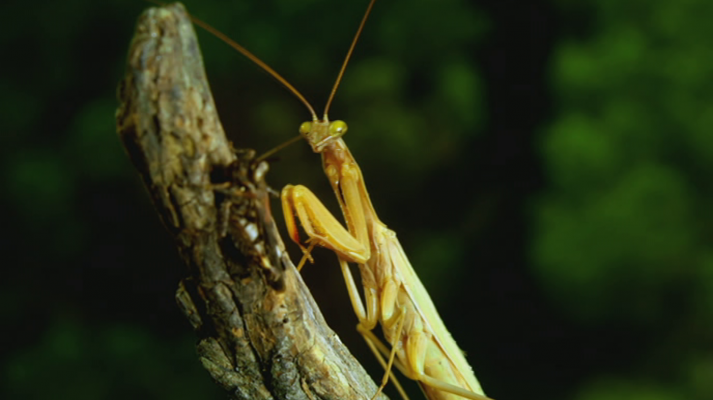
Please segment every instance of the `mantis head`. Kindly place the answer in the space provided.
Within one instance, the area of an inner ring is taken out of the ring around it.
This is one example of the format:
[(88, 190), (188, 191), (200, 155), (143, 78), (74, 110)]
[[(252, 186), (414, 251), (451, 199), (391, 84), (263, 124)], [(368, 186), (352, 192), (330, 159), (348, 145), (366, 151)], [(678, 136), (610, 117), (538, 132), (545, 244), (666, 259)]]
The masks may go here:
[(347, 125), (344, 121), (336, 120), (331, 122), (325, 119), (323, 120), (316, 120), (315, 120), (302, 123), (299, 129), (300, 134), (308, 141), (314, 152), (320, 153), (335, 140), (344, 135), (347, 131)]

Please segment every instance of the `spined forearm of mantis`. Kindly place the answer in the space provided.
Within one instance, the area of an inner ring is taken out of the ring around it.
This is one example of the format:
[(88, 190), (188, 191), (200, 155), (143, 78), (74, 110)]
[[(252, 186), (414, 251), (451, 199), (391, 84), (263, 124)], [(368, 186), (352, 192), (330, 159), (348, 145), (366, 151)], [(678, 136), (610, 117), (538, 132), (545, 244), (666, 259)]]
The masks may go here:
[[(447, 330), (426, 290), (411, 266), (394, 232), (379, 220), (373, 208), (360, 170), (342, 138), (348, 127), (341, 121), (329, 121), (328, 110), (360, 34), (375, 1), (371, 0), (351, 45), (326, 105), (323, 118), (319, 119), (308, 101), (285, 79), (246, 49), (200, 21), (193, 20), (216, 35), (270, 74), (303, 102), (312, 115), (312, 121), (303, 123), (300, 128), (300, 133), (317, 153), (322, 155), (324, 169), (339, 203), (346, 222), (346, 228), (332, 215), (309, 189), (301, 185), (284, 187), (281, 197), (284, 215), (291, 238), (302, 247), (306, 259), (314, 246), (326, 247), (337, 254), (353, 307), (359, 321), (357, 328), (386, 371), (380, 387), (373, 397), (378, 396), (390, 377), (403, 397), (407, 398), (391, 371), (393, 365), (410, 379), (416, 380), (429, 400), (487, 399), (463, 354)], [(359, 295), (359, 288), (349, 269), (349, 262), (359, 265), (364, 299)], [(307, 235), (309, 248), (300, 241), (296, 219), (300, 222)], [(377, 338), (372, 331), (378, 323), (382, 325), (386, 344)]]

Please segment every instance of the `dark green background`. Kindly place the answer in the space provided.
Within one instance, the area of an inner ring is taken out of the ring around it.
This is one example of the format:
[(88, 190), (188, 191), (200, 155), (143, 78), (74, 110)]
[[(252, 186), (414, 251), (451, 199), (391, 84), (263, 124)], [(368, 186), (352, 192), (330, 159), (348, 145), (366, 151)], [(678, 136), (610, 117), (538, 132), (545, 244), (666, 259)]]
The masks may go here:
[[(546, 1), (378, 0), (329, 116), (349, 122), (346, 140), (361, 165), (378, 215), (395, 231), (457, 342), (465, 351), (487, 393), (497, 399), (662, 400), (713, 398), (713, 215), (711, 211), (713, 160), (713, 3), (708, 0)], [(199, 366), (193, 347), (194, 335), (174, 305), (173, 292), (184, 270), (116, 136), (114, 125), (115, 95), (136, 18), (147, 5), (139, 1), (39, 0), (28, 4), (14, 0), (0, 5), (3, 59), (0, 80), (0, 139), (3, 276), (0, 285), (2, 334), (0, 397), (14, 399), (203, 399), (224, 397)], [(250, 49), (286, 77), (321, 110), (367, 1), (220, 1), (189, 1), (187, 9)], [(301, 121), (310, 118), (302, 106), (278, 84), (216, 38), (199, 31), (208, 74), (226, 130), (237, 146), (266, 151), (295, 135)], [(377, 379), (382, 373), (353, 328), (357, 324), (332, 254), (317, 250), (317, 263), (303, 272), (330, 324)], [(268, 180), (277, 189), (288, 183), (306, 184), (335, 206), (318, 158), (305, 143), (298, 143), (279, 153)]]

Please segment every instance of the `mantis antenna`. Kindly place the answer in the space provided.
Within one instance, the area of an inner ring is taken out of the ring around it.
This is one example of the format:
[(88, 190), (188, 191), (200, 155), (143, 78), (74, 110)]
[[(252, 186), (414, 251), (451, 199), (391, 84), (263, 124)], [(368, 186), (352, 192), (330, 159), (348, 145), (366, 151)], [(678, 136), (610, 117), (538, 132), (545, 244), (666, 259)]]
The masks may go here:
[(245, 48), (234, 41), (224, 34), (208, 24), (193, 16), (191, 16), (193, 22), (220, 39), (246, 57), (269, 74), (296, 96), (308, 109), (314, 120), (318, 120), (316, 113), (311, 105), (301, 93), (284, 78), (273, 69)]
[[(192, 21), (236, 50), (265, 71), (280, 83), (299, 99), (307, 108), (311, 114), (314, 121), (318, 120), (317, 115), (312, 106), (300, 92), (283, 77), (268, 65), (248, 50), (224, 34), (198, 18), (191, 16)], [(324, 110), (323, 119), (328, 121), (328, 111), (341, 81), (349, 61), (352, 55), (357, 42), (362, 32), (366, 22), (376, 0), (371, 0), (357, 30), (332, 89)]]
[(343, 63), (337, 78), (331, 92), (325, 107), (324, 112), (323, 118), (326, 122), (328, 119), (328, 111), (336, 93), (338, 87), (343, 77), (345, 71), (354, 49), (364, 27), (370, 13), (376, 0), (371, 0), (357, 30)]

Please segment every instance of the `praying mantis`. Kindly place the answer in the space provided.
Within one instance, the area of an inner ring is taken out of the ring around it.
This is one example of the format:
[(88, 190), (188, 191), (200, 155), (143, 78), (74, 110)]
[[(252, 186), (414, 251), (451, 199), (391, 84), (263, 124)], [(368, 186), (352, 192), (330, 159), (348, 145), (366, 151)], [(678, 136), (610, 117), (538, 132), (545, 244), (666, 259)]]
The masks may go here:
[[(310, 145), (314, 152), (321, 154), (324, 170), (338, 201), (346, 222), (346, 228), (334, 217), (314, 194), (303, 185), (288, 185), (282, 190), (281, 199), (284, 216), (291, 239), (299, 245), (305, 255), (299, 265), (300, 269), (315, 246), (324, 247), (336, 253), (345, 280), (351, 303), (359, 321), (357, 329), (386, 371), (379, 387), (373, 398), (377, 397), (391, 377), (402, 396), (407, 397), (390, 371), (394, 366), (407, 377), (418, 382), (429, 400), (487, 399), (469, 364), (446, 328), (426, 290), (411, 266), (395, 234), (378, 217), (373, 207), (360, 169), (342, 137), (347, 131), (346, 123), (338, 120), (329, 121), (328, 111), (352, 53), (375, 2), (371, 0), (358, 28), (325, 107), (323, 118), (319, 118), (306, 98), (280, 75), (250, 52), (221, 33), (195, 19), (194, 21), (223, 40), (270, 74), (293, 93), (310, 111), (313, 120), (301, 124), (299, 133)], [(362, 281), (364, 300), (349, 268), (348, 262), (358, 264)], [(381, 326), (388, 346), (372, 333), (378, 322)], [(297, 219), (309, 238), (304, 245), (300, 239)]]

